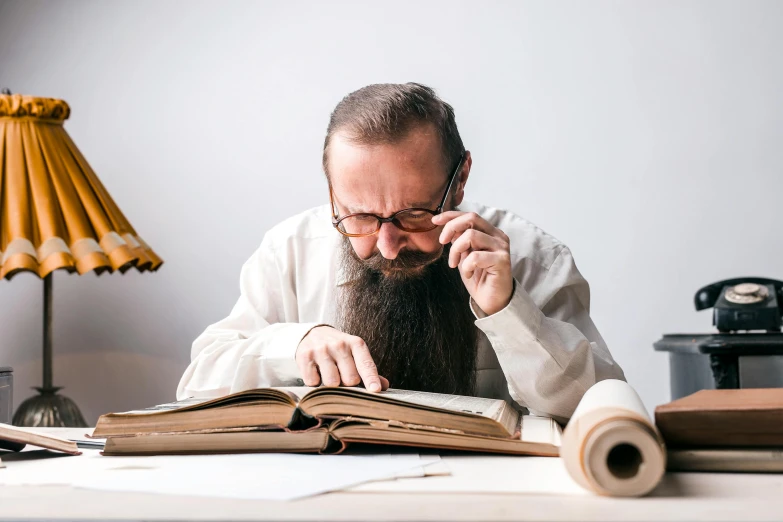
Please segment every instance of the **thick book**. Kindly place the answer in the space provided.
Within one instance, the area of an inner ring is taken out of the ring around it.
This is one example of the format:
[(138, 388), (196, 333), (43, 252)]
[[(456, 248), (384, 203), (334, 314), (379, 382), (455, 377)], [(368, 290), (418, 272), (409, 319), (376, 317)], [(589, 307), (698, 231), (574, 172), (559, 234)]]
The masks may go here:
[(738, 447), (783, 447), (783, 388), (760, 389), (702, 390), (693, 394), (657, 407), (655, 411), (655, 422), (668, 446), (702, 448), (721, 447), (725, 448)]
[(672, 471), (730, 472), (769, 473), (783, 473), (783, 448), (725, 448), (695, 449), (681, 448), (669, 450), (667, 456), (667, 470)]
[(100, 417), (93, 436), (107, 439), (104, 454), (167, 454), (276, 451), (338, 453), (352, 443), (383, 444), (526, 455), (555, 456), (559, 454), (561, 428), (553, 419), (521, 414), (508, 403), (500, 400), (390, 389), (380, 393), (371, 393), (361, 388), (290, 387), (249, 390), (214, 399), (189, 399), (136, 411), (106, 414)]

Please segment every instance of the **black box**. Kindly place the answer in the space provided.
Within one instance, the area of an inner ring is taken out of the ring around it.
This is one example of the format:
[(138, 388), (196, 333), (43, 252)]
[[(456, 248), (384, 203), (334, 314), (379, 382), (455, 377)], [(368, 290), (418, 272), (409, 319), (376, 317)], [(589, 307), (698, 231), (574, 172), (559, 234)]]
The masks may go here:
[(679, 399), (703, 389), (776, 388), (783, 388), (783, 333), (768, 332), (764, 333), (674, 334), (667, 334), (653, 345), (656, 351), (669, 352), (671, 400)]
[(0, 423), (10, 424), (12, 419), (13, 403), (13, 370), (9, 367), (0, 367)]

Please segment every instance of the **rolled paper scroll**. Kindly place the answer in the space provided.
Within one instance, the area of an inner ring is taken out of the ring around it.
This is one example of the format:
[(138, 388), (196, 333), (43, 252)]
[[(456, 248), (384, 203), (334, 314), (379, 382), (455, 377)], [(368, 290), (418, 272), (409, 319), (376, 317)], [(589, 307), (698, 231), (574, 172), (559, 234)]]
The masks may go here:
[(629, 497), (642, 496), (650, 492), (662, 479), (666, 466), (666, 452), (663, 440), (652, 422), (635, 390), (626, 382), (618, 380), (605, 380), (597, 383), (586, 392), (564, 430), (560, 454), (571, 477), (581, 486), (600, 495)]

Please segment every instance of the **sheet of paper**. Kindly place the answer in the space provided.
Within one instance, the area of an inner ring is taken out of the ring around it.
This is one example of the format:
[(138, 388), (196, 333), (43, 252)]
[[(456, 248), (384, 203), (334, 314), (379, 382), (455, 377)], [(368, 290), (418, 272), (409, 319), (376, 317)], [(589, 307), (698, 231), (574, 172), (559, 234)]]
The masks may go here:
[(350, 455), (367, 456), (377, 458), (419, 458), (421, 466), (401, 471), (394, 477), (388, 477), (379, 480), (392, 480), (395, 478), (410, 478), (440, 475), (448, 475), (450, 471), (447, 465), (442, 461), (441, 456), (435, 453), (419, 454), (415, 448), (396, 447), (392, 449), (387, 453), (378, 453), (379, 448), (376, 446), (368, 446), (357, 445), (349, 447), (343, 455)]
[(395, 480), (367, 483), (351, 488), (349, 492), (392, 493), (512, 493), (586, 495), (589, 494), (572, 480), (565, 468), (561, 459), (549, 457), (475, 456), (451, 456), (443, 459), (451, 474), (443, 476), (429, 476), (417, 479), (401, 478)]
[(399, 476), (423, 476), (427, 474), (426, 466), (438, 462), (434, 458), (422, 459), (417, 454), (368, 456), (269, 454), (120, 457), (107, 457), (94, 450), (85, 450), (82, 456), (68, 456), (45, 451), (34, 451), (3, 455), (3, 461), (6, 467), (0, 470), (0, 485), (66, 485), (99, 490), (145, 492), (177, 495), (261, 499), (289, 500), (347, 488), (364, 482), (389, 479)]
[(5, 453), (2, 458), (5, 465), (5, 469), (0, 470), (0, 485), (14, 486), (19, 485), (70, 485), (75, 478), (83, 474), (88, 475), (101, 469), (110, 463), (103, 461), (99, 451), (93, 450), (83, 450), (83, 455), (75, 456), (38, 449), (33, 449), (29, 451), (25, 450), (17, 453)]
[(240, 455), (187, 456), (168, 462), (165, 466), (155, 467), (132, 465), (104, 470), (89, 476), (81, 476), (73, 485), (77, 487), (108, 491), (127, 491), (189, 496), (203, 496), (246, 499), (290, 500), (342, 489), (369, 481), (394, 477), (402, 471), (422, 466), (420, 459), (412, 456), (407, 458), (276, 454), (246, 454)]
[(450, 469), (441, 458), (438, 454), (434, 454), (418, 455), (392, 453), (388, 454), (379, 454), (376, 456), (395, 458), (409, 458), (412, 456), (419, 458), (421, 466), (404, 470), (398, 473), (393, 477), (384, 478), (379, 480), (393, 480), (399, 478), (413, 478), (429, 476), (444, 475), (450, 474)]
[(437, 461), (421, 465), (422, 466), (399, 472), (395, 477), (384, 478), (379, 480), (392, 480), (402, 478), (417, 478), (433, 476), (450, 475), (450, 469), (446, 463), (442, 461)]

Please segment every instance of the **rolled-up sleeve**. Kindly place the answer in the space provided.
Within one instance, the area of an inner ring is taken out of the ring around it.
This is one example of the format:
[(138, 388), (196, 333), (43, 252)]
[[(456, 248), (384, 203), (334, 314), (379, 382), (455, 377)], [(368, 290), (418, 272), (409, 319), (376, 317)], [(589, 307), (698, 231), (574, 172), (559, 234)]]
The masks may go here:
[(489, 339), (508, 384), (510, 397), (533, 413), (547, 415), (562, 420), (569, 419), (586, 390), (598, 381), (611, 378), (625, 380), (623, 371), (613, 359), (605, 343), (589, 315), (590, 290), (587, 282), (578, 271), (568, 248), (562, 247), (554, 261), (538, 278), (532, 297), (521, 282), (523, 273), (515, 273), (514, 290), (509, 304), (499, 312), (488, 316), (471, 300), (471, 307), (477, 318), (475, 323)]

